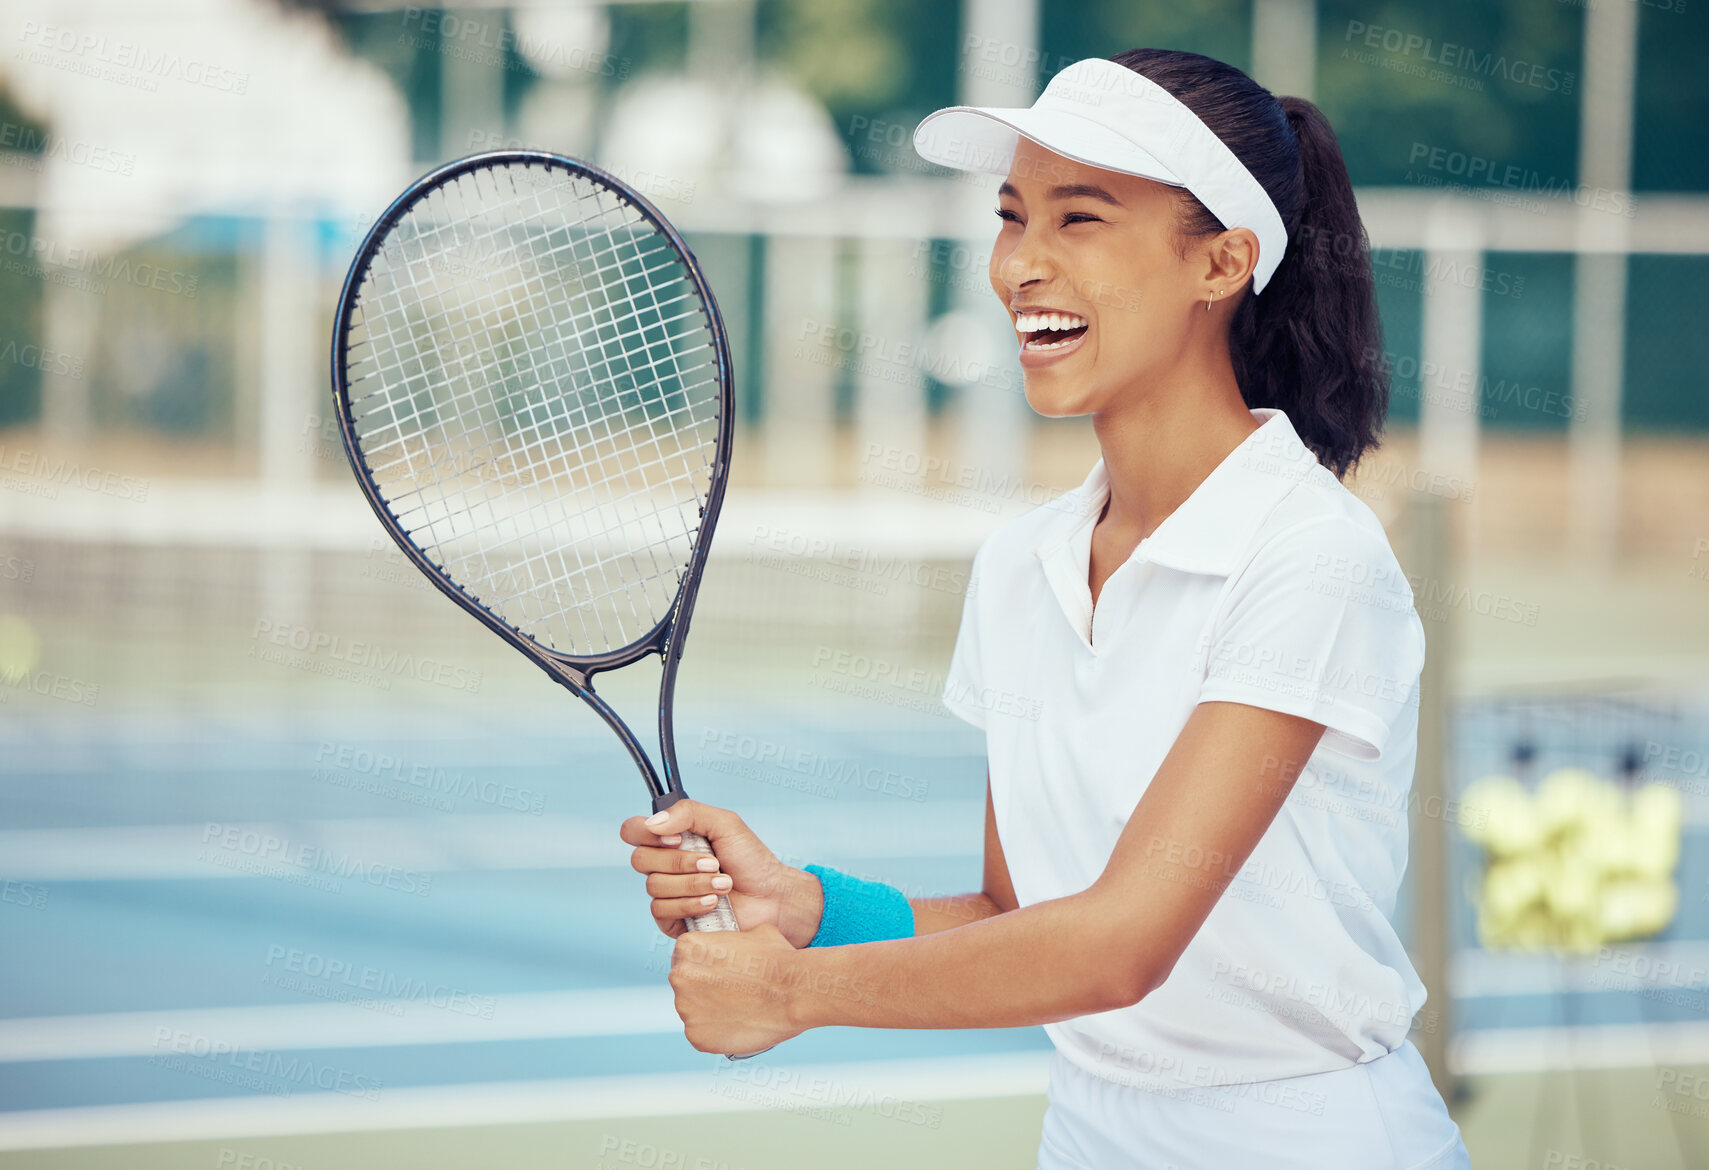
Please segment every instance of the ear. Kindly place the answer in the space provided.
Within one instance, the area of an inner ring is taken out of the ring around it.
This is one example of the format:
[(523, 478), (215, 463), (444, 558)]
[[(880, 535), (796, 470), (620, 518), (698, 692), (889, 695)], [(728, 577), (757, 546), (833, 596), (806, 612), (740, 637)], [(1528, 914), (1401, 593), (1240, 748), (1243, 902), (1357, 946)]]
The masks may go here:
[(1247, 228), (1233, 228), (1210, 237), (1208, 241), (1205, 297), (1222, 300), (1248, 282), (1254, 272), (1259, 255), (1259, 242), (1254, 232)]

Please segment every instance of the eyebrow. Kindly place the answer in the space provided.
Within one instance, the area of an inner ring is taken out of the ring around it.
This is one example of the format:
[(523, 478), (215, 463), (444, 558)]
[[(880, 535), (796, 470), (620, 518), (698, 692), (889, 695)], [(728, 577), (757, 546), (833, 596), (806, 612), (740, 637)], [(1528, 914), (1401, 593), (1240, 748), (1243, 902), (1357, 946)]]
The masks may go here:
[[(1106, 190), (1093, 184), (1070, 184), (1056, 186), (1049, 189), (1048, 194), (1053, 199), (1061, 200), (1082, 197), (1092, 198), (1117, 207), (1125, 207), (1122, 203)], [(1017, 189), (1010, 183), (1006, 181), (999, 188), (999, 195), (1007, 195), (1018, 199), (1022, 198)]]

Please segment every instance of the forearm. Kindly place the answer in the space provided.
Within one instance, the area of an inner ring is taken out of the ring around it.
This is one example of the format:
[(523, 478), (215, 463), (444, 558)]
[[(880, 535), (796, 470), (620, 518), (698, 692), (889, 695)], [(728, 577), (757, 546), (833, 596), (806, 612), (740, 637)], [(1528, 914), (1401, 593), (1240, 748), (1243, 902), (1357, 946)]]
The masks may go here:
[(1135, 974), (1112, 962), (1107, 934), (1111, 916), (1096, 893), (1089, 891), (903, 939), (799, 951), (791, 989), (791, 1012), (804, 1028), (839, 1025), (878, 1028), (991, 1028), (1033, 1026), (1126, 1006), (1137, 1001)]
[(934, 933), (988, 918), (1003, 912), (993, 899), (984, 893), (967, 894), (925, 899), (908, 899), (914, 914), (916, 936)]
[[(783, 894), (780, 900), (779, 929), (793, 946), (805, 949), (818, 931), (823, 909), (822, 887), (817, 876), (790, 866), (782, 880)], [(1002, 912), (1002, 908), (988, 895), (983, 892), (908, 900), (914, 914), (916, 935), (935, 933), (988, 918)]]

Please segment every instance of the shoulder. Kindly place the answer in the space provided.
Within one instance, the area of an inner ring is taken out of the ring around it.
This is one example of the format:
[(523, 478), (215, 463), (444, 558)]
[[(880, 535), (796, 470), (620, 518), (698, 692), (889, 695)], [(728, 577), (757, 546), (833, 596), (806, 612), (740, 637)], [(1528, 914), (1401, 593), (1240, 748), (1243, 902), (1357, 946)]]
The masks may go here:
[(1415, 705), (1428, 643), (1410, 583), (1397, 560), (1382, 525), (1370, 508), (1325, 471), (1304, 476), (1284, 492), (1253, 534), (1228, 581), (1205, 636), (1207, 681), (1200, 697), (1267, 707), (1314, 719), (1336, 733), (1325, 742), (1366, 761), (1380, 758), (1408, 707)]
[(1273, 582), (1281, 578), (1292, 578), (1303, 587), (1325, 588), (1331, 583), (1350, 584), (1411, 598), (1411, 588), (1382, 523), (1370, 507), (1325, 468), (1313, 462), (1309, 473), (1299, 477), (1258, 525), (1231, 577), (1235, 584), (1256, 577)]

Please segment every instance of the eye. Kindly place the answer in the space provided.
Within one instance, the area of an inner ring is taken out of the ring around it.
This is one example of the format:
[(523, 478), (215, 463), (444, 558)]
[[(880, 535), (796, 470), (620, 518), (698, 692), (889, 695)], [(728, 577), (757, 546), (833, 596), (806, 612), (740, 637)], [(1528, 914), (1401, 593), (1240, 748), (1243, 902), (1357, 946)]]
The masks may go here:
[(1104, 222), (1100, 217), (1082, 212), (1071, 212), (1063, 214), (1062, 223), (1063, 227), (1073, 223), (1096, 222)]
[(998, 208), (995, 213), (998, 218), (1002, 220), (1019, 223), (1021, 219), (1015, 213), (1006, 209)]

